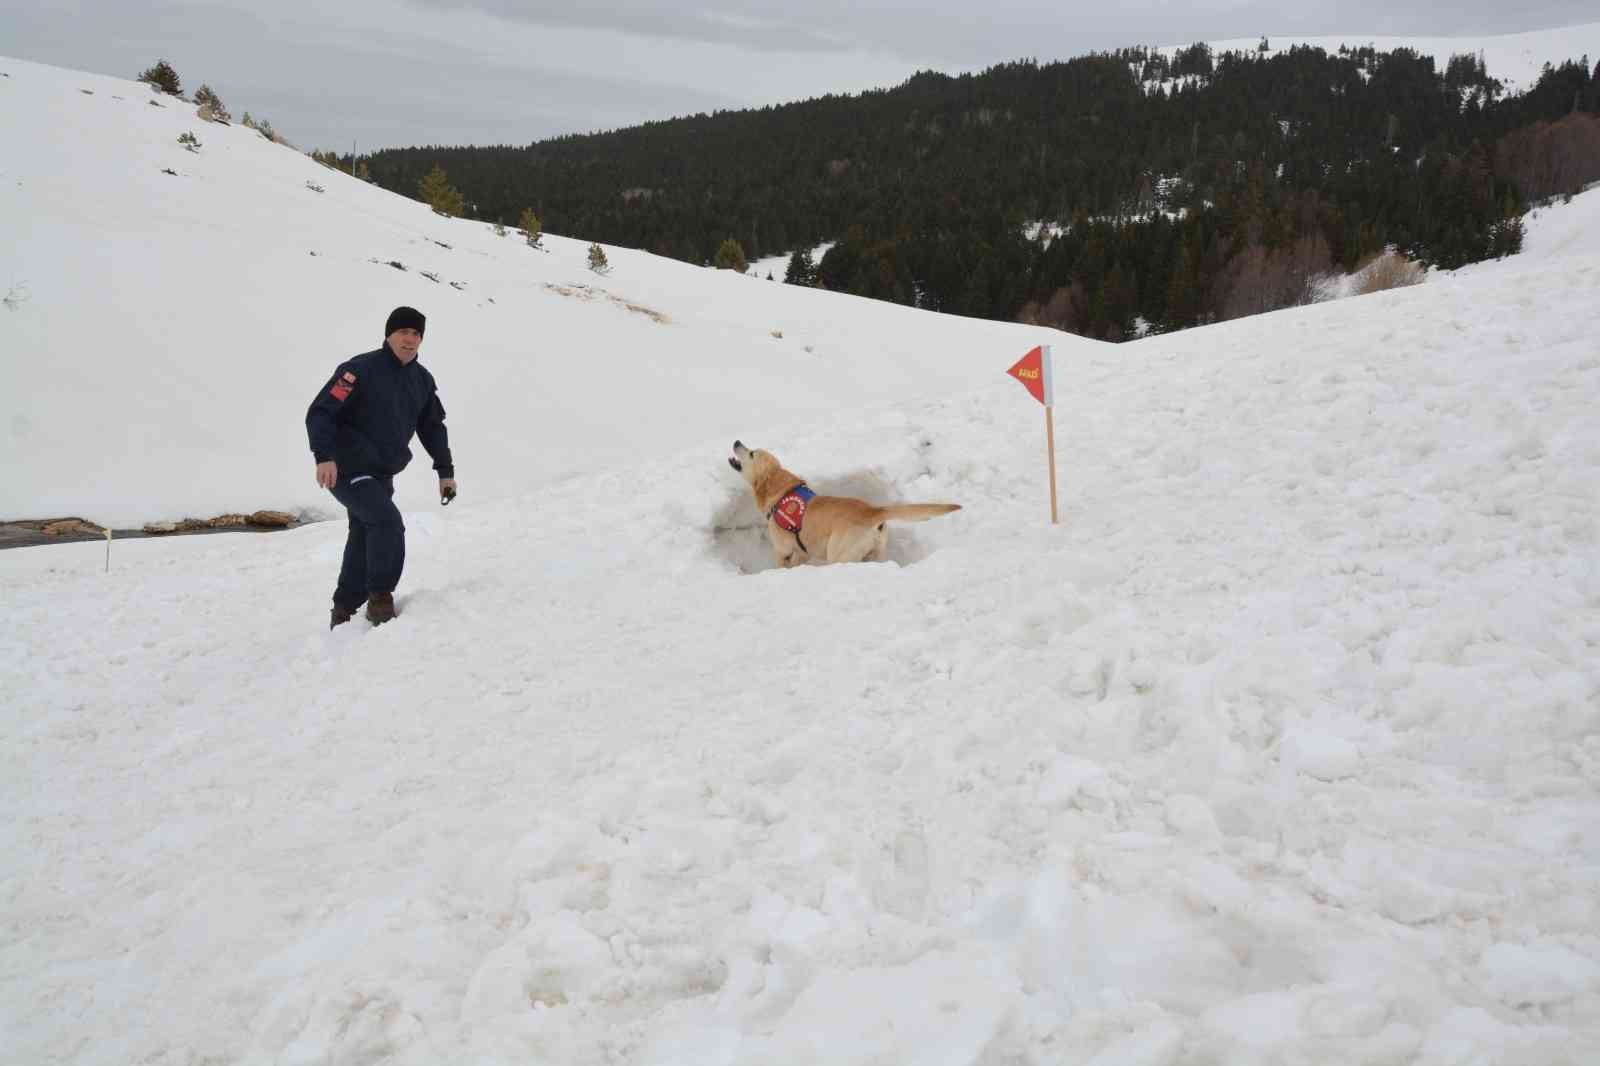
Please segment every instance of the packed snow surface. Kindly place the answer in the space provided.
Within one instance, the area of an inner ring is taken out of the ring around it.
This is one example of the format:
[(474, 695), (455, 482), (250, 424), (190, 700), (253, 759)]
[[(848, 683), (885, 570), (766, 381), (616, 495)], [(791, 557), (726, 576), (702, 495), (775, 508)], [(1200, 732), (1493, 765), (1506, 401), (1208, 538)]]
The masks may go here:
[[(0, 1061), (88, 1066), (554, 1064), (562, 1066), (1384, 1064), (1587, 1064), (1600, 1060), (1600, 276), (1592, 193), (1533, 219), (1528, 254), (1397, 290), (1109, 347), (1015, 326), (936, 316), (610, 250), (610, 277), (583, 271), (585, 241), (547, 238), (548, 254), (338, 175), (240, 128), (207, 127), (139, 85), (0, 61), (0, 242), (27, 297), (0, 312), (1, 515), (71, 511), (105, 522), (281, 504), (338, 511), (312, 484), (302, 412), (339, 359), (370, 346), (395, 303), (429, 313), (424, 353), (449, 412), (463, 495), (441, 510), (423, 457), (400, 478), (410, 556), (394, 623), (323, 628), (345, 530), (327, 521), (276, 535), (115, 542), (51, 547), (0, 552)], [(821, 492), (963, 504), (959, 514), (894, 530), (890, 563), (773, 570), (755, 509), (724, 457), (734, 436), (770, 448)], [(1049, 524), (1041, 409), (1002, 371), (1039, 340), (1054, 341), (1062, 523)]]

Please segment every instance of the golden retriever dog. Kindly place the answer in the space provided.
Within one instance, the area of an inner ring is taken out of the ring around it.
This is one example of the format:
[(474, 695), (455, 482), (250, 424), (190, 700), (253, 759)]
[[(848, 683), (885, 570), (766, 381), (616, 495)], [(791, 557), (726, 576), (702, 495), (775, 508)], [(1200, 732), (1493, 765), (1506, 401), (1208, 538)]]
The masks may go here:
[(958, 503), (875, 505), (856, 498), (814, 495), (800, 477), (783, 468), (775, 456), (765, 450), (751, 450), (736, 439), (728, 463), (748, 483), (758, 508), (767, 516), (767, 533), (777, 565), (787, 568), (815, 559), (821, 562), (883, 561), (886, 557), (889, 521), (922, 521), (961, 509)]

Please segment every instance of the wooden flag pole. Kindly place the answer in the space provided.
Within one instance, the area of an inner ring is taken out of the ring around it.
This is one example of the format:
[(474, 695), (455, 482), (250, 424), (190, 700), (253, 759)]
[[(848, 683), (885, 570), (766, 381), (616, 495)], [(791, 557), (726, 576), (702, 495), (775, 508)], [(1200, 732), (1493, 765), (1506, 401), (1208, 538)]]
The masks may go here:
[(1056, 453), (1054, 441), (1053, 416), (1054, 391), (1053, 374), (1053, 352), (1051, 345), (1041, 345), (1041, 365), (1043, 398), (1046, 414), (1047, 442), (1050, 489), (1051, 524), (1059, 524), (1057, 504), (1056, 465)]
[(1046, 406), (1047, 445), (1049, 470), (1051, 519), (1052, 524), (1058, 524), (1056, 474), (1055, 451), (1053, 425), (1053, 406)]
[(1053, 363), (1050, 345), (1040, 345), (1032, 349), (1006, 372), (1022, 383), (1029, 393), (1045, 407), (1051, 519), (1051, 524), (1059, 524), (1053, 417)]

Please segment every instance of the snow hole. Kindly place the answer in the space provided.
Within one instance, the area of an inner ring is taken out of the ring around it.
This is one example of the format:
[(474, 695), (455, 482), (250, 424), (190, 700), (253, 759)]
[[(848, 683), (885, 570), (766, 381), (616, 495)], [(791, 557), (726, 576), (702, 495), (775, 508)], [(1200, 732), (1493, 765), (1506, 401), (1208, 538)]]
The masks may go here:
[[(711, 553), (740, 574), (751, 574), (777, 568), (766, 536), (766, 523), (747, 490), (731, 494), (714, 515), (711, 525)], [(854, 496), (876, 504), (901, 502), (907, 499), (894, 483), (868, 470), (819, 479), (810, 485), (821, 495)], [(917, 524), (901, 522), (891, 525), (888, 549), (888, 561), (903, 566), (912, 565), (927, 557), (933, 549), (919, 536)]]

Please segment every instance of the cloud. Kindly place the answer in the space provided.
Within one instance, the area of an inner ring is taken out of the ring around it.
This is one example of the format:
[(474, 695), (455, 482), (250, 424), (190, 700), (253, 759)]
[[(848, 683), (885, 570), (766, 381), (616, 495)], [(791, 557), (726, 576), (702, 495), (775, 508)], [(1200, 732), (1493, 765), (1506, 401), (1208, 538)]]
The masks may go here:
[(1350, 33), (1357, 36), (1408, 33), (1437, 35), (1500, 33), (1574, 24), (1594, 18), (1588, 0), (1541, 0), (1509, 10), (1498, 0), (1464, 0), (1446, 7), (1435, 2), (1366, 0), (1334, 6), (1307, 2), (1264, 3), (1259, 0), (1133, 0), (1112, 6), (1068, 0), (988, 0), (976, 6), (968, 0), (839, 0), (705, 0), (689, 6), (647, 0), (415, 0), (419, 8), (480, 11), (511, 22), (540, 27), (610, 31), (661, 40), (693, 41), (765, 52), (833, 52), (865, 50), (913, 60), (943, 59), (984, 64), (1022, 57), (1063, 58), (1091, 49), (1279, 34)]
[(1411, 0), (1357, 0), (1350, 5), (1224, 0), (1128, 0), (1119, 6), (1038, 0), (878, 0), (704, 0), (687, 6), (647, 0), (275, 0), (0, 0), (1, 49), (18, 57), (131, 78), (161, 57), (172, 61), (190, 90), (206, 81), (237, 114), (249, 108), (304, 148), (477, 143), (522, 144), (560, 134), (621, 127), (703, 111), (754, 106), (898, 84), (919, 68), (958, 73), (1021, 57), (1047, 61), (1123, 45), (1344, 32), (1359, 40), (1386, 33), (1483, 34), (1574, 24), (1594, 18), (1584, 2), (1541, 0), (1508, 13), (1489, 0), (1464, 0), (1445, 11)]
[(650, 0), (595, 0), (583, 3), (568, 3), (555, 0), (418, 0), (418, 6), (446, 10), (477, 10), (511, 21), (542, 27), (613, 31), (646, 38), (728, 45), (760, 51), (818, 52), (851, 50), (861, 37), (842, 15), (847, 14), (836, 0), (820, 0), (804, 4), (787, 4), (757, 0), (722, 0), (694, 5), (673, 6)]

